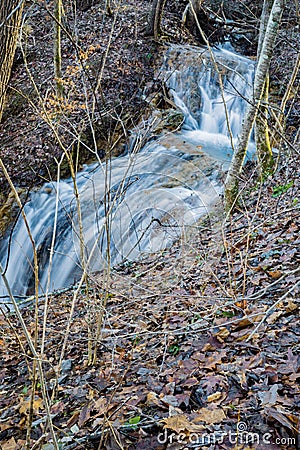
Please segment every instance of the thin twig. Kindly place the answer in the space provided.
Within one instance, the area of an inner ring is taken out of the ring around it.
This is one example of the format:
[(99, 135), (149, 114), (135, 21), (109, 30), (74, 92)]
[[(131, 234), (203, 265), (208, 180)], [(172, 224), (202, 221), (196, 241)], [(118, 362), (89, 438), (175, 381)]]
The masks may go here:
[(300, 285), (300, 280), (294, 285), (283, 295), (267, 310), (264, 316), (259, 323), (251, 333), (249, 337), (246, 340), (246, 342), (248, 342), (258, 330), (267, 318), (270, 312), (281, 302), (294, 291), (296, 287)]

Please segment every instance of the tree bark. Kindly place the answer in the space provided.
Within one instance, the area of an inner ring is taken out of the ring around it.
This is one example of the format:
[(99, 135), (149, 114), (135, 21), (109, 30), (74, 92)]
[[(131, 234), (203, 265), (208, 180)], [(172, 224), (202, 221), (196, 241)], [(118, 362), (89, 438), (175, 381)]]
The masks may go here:
[(161, 24), (163, 12), (166, 1), (167, 0), (153, 0), (152, 6), (149, 18), (149, 24), (148, 28), (146, 32), (147, 35), (152, 36), (156, 39), (158, 39), (161, 32)]
[(18, 37), (21, 22), (23, 6), (23, 1), (17, 0), (7, 0), (1, 2), (0, 9), (0, 122), (1, 122), (5, 105), (6, 95), (11, 73)]
[[(267, 74), (264, 87), (262, 99), (260, 103), (255, 125), (255, 136), (256, 148), (259, 165), (260, 176), (264, 178), (272, 169), (274, 162), (270, 140), (268, 122), (269, 85), (269, 74)], [(271, 8), (272, 6), (271, 0), (264, 0), (260, 23), (259, 38), (257, 52), (257, 59), (259, 59), (261, 53)]]
[(253, 98), (247, 109), (233, 157), (225, 182), (225, 207), (228, 212), (233, 208), (238, 196), (238, 191), (239, 181), (250, 137), (257, 115), (259, 106), (262, 99), (266, 80), (278, 30), (283, 10), (283, 0), (274, 0), (271, 12), (269, 18), (261, 51), (256, 70), (253, 89)]
[[(189, 30), (191, 34), (196, 36), (200, 39), (201, 43), (205, 43), (201, 34), (198, 27), (196, 17), (197, 17), (199, 22), (201, 23), (201, 27), (203, 27), (203, 19), (202, 21), (204, 14), (202, 13), (201, 15), (201, 8), (203, 0), (190, 0), (185, 11), (183, 19), (183, 25)], [(205, 29), (204, 31), (206, 35), (207, 34)], [(207, 21), (205, 17), (205, 21), (207, 24)]]

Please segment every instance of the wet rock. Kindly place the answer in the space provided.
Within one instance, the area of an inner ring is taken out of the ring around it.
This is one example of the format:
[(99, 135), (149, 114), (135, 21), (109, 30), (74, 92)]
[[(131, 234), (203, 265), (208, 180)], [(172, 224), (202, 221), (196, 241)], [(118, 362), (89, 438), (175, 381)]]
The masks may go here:
[(161, 111), (156, 111), (154, 114), (154, 118), (153, 122), (155, 125), (152, 133), (158, 134), (162, 132), (164, 128), (165, 129), (172, 131), (180, 129), (184, 121), (184, 114), (180, 111), (173, 109), (169, 109)]

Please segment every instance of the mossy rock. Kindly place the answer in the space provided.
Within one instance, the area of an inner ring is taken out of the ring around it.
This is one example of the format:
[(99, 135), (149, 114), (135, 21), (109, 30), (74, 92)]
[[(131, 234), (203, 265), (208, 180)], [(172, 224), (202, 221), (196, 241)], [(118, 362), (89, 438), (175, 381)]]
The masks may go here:
[(158, 111), (154, 114), (154, 121), (156, 118), (156, 124), (153, 130), (153, 134), (159, 134), (165, 129), (172, 131), (176, 131), (180, 129), (184, 121), (184, 115), (181, 111), (173, 109), (166, 109), (168, 110)]
[[(16, 218), (19, 212), (19, 209), (16, 202), (15, 197), (11, 190), (10, 193), (6, 196), (2, 194), (0, 196), (0, 237), (3, 237), (8, 229), (9, 229), (11, 225)], [(21, 202), (26, 192), (22, 189), (17, 189), (18, 193), (21, 198)]]

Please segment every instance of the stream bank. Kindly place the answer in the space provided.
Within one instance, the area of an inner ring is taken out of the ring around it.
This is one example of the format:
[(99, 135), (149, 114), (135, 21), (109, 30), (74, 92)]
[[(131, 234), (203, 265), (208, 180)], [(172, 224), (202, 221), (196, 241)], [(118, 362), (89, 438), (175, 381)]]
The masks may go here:
[[(215, 438), (215, 450), (237, 448), (229, 439), (229, 432), (236, 433), (238, 423), (246, 423), (248, 431), (259, 436), (250, 448), (266, 450), (263, 436), (270, 432), (274, 450), (294, 450), (297, 446), (296, 428), (299, 415), (299, 326), (299, 207), (294, 202), (299, 193), (299, 164), (294, 164), (288, 174), (283, 166), (274, 179), (264, 183), (262, 190), (250, 184), (242, 199), (247, 212), (237, 212), (223, 231), (219, 212), (210, 216), (213, 223), (199, 222), (200, 233), (191, 234), (184, 248), (180, 244), (136, 263), (128, 263), (114, 269), (108, 282), (101, 274), (95, 274), (88, 293), (82, 289), (77, 300), (73, 323), (61, 371), (58, 375), (58, 392), (55, 391), (56, 369), (74, 290), (51, 296), (47, 324), (47, 348), (44, 369), (49, 392), (55, 399), (51, 411), (59, 443), (66, 449), (97, 449), (102, 438), (101, 448), (110, 450), (119, 448), (119, 442), (127, 450), (149, 448), (159, 450), (170, 448), (170, 444), (158, 442), (158, 433), (174, 434), (188, 440), (191, 433), (197, 434), (199, 439)], [(1, 309), (1, 347), (3, 354), (0, 365), (1, 407), (0, 436), (2, 445), (13, 445), (15, 450), (21, 449), (24, 444), (31, 386), (26, 363), (27, 345), (15, 315)], [(38, 441), (41, 449), (50, 449), (51, 437), (44, 429), (45, 412), (38, 387), (35, 396), (31, 446)], [(110, 292), (96, 361), (91, 367), (87, 363), (87, 343), (97, 330), (97, 313), (101, 307), (104, 286)], [(23, 312), (28, 329), (33, 331), (32, 310), (26, 307)], [(286, 178), (294, 180), (294, 186), (278, 195), (279, 187), (286, 184)], [(224, 443), (217, 439), (221, 430), (224, 434)], [(187, 445), (178, 442), (175, 448), (181, 450)], [(44, 304), (41, 298), (40, 313), (42, 321)], [(177, 422), (171, 421), (170, 417), (177, 417)], [(20, 353), (20, 342), (24, 347)]]
[[(222, 177), (232, 155), (232, 146), (238, 137), (253, 82), (254, 64), (251, 60), (224, 49), (214, 49), (212, 53), (202, 47), (170, 45), (165, 53), (160, 71), (160, 83), (166, 87), (173, 109), (154, 110), (152, 115), (143, 119), (131, 133), (132, 137), (126, 153), (110, 160), (89, 165), (76, 174), (76, 188), (72, 178), (45, 183), (39, 191), (32, 193), (24, 209), (27, 223), (20, 217), (12, 233), (2, 241), (0, 255), (1, 266), (6, 267), (6, 276), (12, 293), (19, 298), (33, 294), (35, 276), (32, 270), (34, 263), (33, 240), (37, 254), (39, 273), (39, 292), (43, 293), (67, 287), (80, 279), (84, 270), (88, 276), (95, 272), (119, 264), (123, 261), (134, 261), (144, 254), (156, 252), (170, 246), (204, 214), (209, 214), (212, 206), (219, 202), (222, 189)], [(248, 151), (249, 159), (253, 152), (254, 142), (251, 138)], [(8, 291), (0, 281), (0, 297)], [(221, 89), (219, 81), (219, 72), (223, 78)], [(77, 191), (80, 198), (80, 208), (76, 199)], [(32, 239), (28, 239), (27, 226), (30, 230)]]

